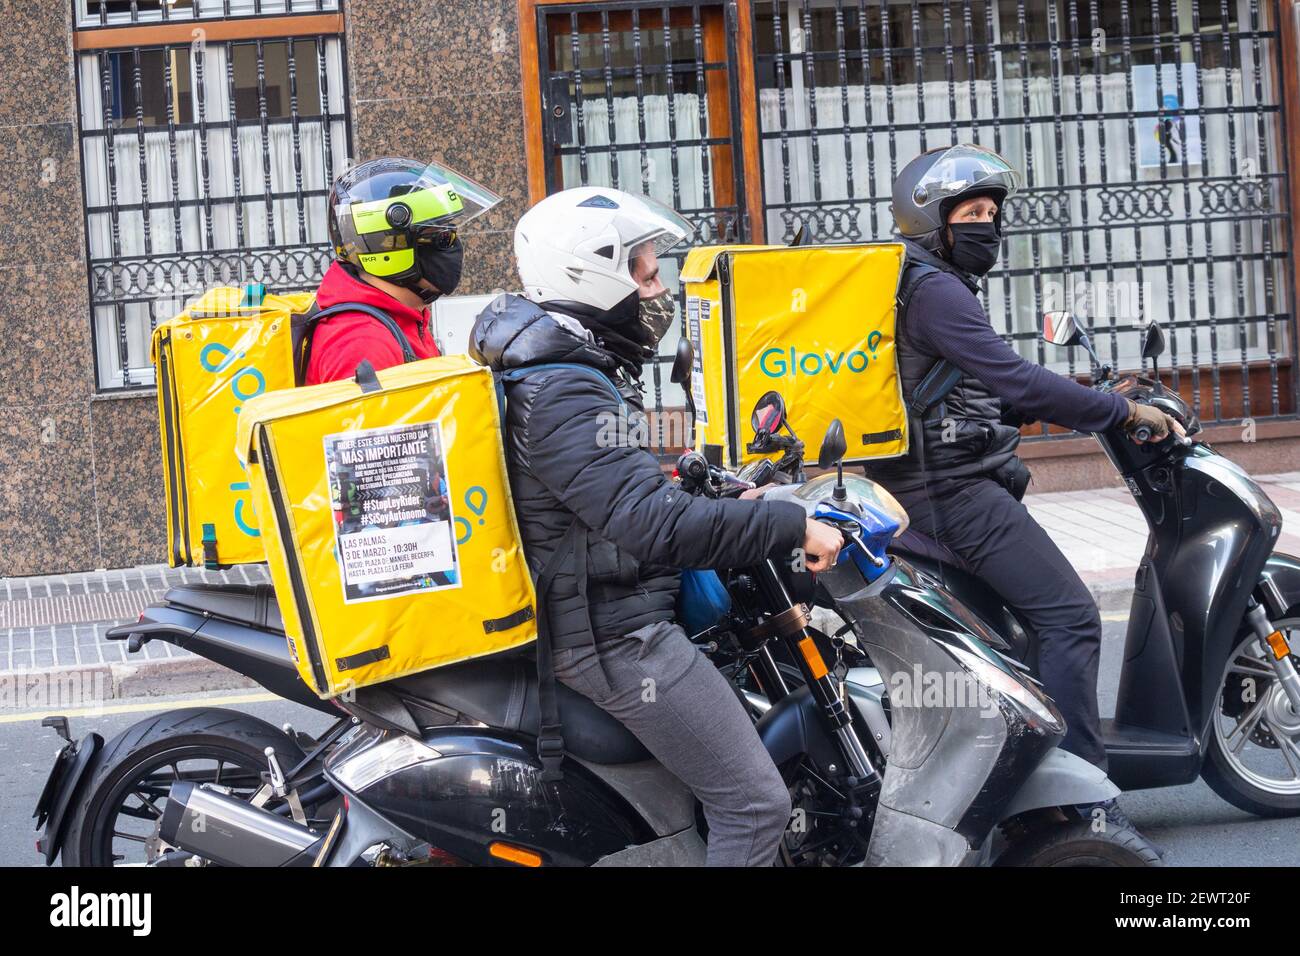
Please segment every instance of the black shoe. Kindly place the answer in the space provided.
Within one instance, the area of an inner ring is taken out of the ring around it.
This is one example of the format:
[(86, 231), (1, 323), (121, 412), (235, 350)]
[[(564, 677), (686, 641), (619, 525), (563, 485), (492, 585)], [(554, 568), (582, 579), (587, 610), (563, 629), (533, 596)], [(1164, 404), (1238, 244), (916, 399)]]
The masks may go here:
[(1119, 806), (1117, 798), (1112, 798), (1105, 801), (1076, 805), (1075, 810), (1086, 820), (1093, 821), (1096, 817), (1096, 810), (1100, 809), (1104, 811), (1106, 823), (1117, 828), (1136, 829), (1132, 822)]
[[(1074, 809), (1078, 812), (1083, 820), (1091, 822), (1095, 819), (1095, 811), (1100, 808), (1104, 813), (1106, 825), (1119, 829), (1126, 829), (1136, 832), (1140, 832), (1120, 807), (1117, 798), (1112, 798), (1108, 800), (1094, 803), (1075, 805)], [(1162, 859), (1165, 855), (1162, 847), (1152, 841), (1143, 834), (1144, 838)]]

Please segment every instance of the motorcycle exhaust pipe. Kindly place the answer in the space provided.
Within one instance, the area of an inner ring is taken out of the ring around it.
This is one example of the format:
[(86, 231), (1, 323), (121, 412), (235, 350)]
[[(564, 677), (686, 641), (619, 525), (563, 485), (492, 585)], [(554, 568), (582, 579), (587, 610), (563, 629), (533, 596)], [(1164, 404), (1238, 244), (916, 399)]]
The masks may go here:
[(249, 867), (310, 866), (314, 857), (314, 850), (324, 837), (318, 832), (226, 794), (205, 784), (200, 786), (191, 781), (182, 781), (172, 785), (160, 825), (160, 836), (166, 843), (222, 866)]

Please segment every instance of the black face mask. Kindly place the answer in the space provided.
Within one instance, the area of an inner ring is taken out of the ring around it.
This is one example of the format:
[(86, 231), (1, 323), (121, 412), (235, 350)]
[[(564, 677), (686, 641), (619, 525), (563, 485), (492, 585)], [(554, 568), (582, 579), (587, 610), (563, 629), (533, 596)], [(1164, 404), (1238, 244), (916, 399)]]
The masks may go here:
[(586, 317), (579, 317), (579, 321), (592, 331), (604, 348), (622, 360), (633, 374), (640, 375), (640, 366), (653, 352), (653, 347), (647, 347), (644, 337), (645, 330), (640, 322), (640, 307), (641, 301), (637, 292), (633, 292), (609, 310)]
[(1000, 232), (996, 223), (958, 223), (948, 226), (952, 234), (952, 242), (948, 260), (956, 267), (972, 275), (981, 276), (987, 273), (998, 261), (1000, 254)]
[(426, 304), (432, 302), (441, 295), (448, 295), (454, 292), (460, 282), (463, 266), (463, 245), (458, 237), (451, 246), (438, 249), (435, 243), (420, 243), (417, 247), (417, 258), (421, 276), (435, 285), (437, 290), (420, 288), (415, 290)]

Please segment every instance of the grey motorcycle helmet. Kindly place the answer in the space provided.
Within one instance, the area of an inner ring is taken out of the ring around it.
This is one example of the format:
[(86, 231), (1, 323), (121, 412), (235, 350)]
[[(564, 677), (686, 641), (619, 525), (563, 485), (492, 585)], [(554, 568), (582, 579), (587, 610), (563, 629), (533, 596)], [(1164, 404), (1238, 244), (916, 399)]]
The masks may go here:
[(966, 143), (927, 150), (909, 162), (899, 174), (893, 185), (891, 209), (899, 234), (916, 241), (928, 250), (945, 256), (948, 251), (944, 230), (949, 212), (959, 201), (987, 194), (998, 202), (999, 210), (995, 219), (1001, 231), (1001, 206), (1007, 197), (1015, 194), (1023, 184), (1023, 176), (998, 153), (981, 146)]

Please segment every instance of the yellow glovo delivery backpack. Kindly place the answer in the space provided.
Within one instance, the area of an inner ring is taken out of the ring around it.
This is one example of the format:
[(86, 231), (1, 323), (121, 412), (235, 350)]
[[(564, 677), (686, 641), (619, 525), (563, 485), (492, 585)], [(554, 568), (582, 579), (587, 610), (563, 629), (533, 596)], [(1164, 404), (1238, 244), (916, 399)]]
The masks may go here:
[(534, 588), (524, 557), (507, 479), (498, 398), (491, 371), (462, 354), (418, 361), (376, 372), (366, 362), (354, 379), (264, 394), (245, 402), (239, 416), (236, 446), (246, 465), (265, 551), (292, 655), (306, 684), (322, 697), (523, 645), (536, 639)]
[(749, 415), (761, 395), (774, 389), (786, 400), (788, 424), (805, 443), (807, 463), (815, 463), (820, 439), (834, 418), (842, 421), (848, 445), (845, 463), (900, 456), (908, 452), (908, 421), (895, 352), (896, 297), (905, 256), (902, 243), (884, 243), (824, 246), (701, 246), (690, 251), (679, 274), (685, 286), (687, 328), (696, 353), (692, 378), (697, 443), (722, 446), (726, 465), (735, 468), (763, 456), (747, 450), (755, 436)]
[(362, 311), (388, 326), (411, 360), (410, 347), (389, 316), (367, 304), (347, 303), (316, 310), (312, 291), (268, 295), (260, 283), (242, 287), (219, 287), (209, 290), (173, 318), (159, 324), (152, 335), (151, 358), (155, 367), (163, 455), (169, 562), (172, 567), (201, 565), (210, 568), (265, 561), (258, 523), (252, 512), (249, 483), (234, 449), (235, 430), (245, 402), (268, 391), (293, 388), (305, 375), (313, 324), (340, 311)]

